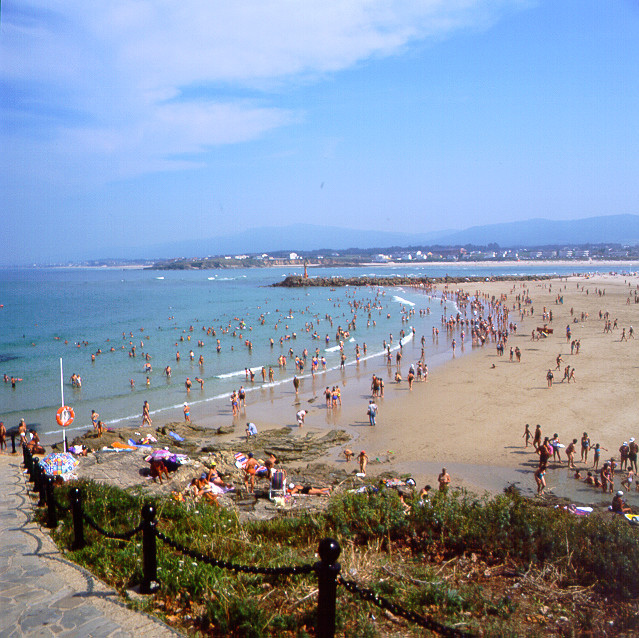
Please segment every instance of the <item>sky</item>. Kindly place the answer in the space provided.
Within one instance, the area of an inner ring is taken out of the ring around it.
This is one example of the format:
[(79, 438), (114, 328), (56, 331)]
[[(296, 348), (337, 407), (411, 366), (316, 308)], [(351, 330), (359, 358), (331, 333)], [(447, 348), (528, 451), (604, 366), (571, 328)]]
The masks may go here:
[(426, 232), (535, 218), (572, 219), (602, 215), (639, 213), (639, 0), (235, 0), (167, 1), (5, 0), (0, 8), (0, 265), (140, 253), (140, 247), (232, 234), (246, 229), (304, 223), (358, 229)]

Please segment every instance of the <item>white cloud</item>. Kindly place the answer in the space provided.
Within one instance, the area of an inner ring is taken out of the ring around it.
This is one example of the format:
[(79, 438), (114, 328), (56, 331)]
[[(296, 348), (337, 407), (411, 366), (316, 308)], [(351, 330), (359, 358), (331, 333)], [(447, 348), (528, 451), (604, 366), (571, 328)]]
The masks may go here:
[[(18, 9), (4, 8), (0, 49), (1, 79), (30, 89), (37, 98), (13, 109), (46, 114), (53, 140), (43, 143), (51, 153), (60, 148), (77, 153), (82, 163), (92, 156), (106, 168), (106, 178), (189, 165), (187, 161), (171, 159), (181, 155), (196, 155), (211, 146), (247, 141), (302, 117), (278, 106), (274, 96), (279, 86), (348, 68), (374, 56), (387, 56), (420, 39), (444, 36), (457, 29), (488, 24), (503, 6), (521, 3), (516, 0), (251, 0), (194, 1), (122, 0), (115, 2), (87, 2), (83, 0), (36, 0)], [(50, 117), (50, 112), (64, 110), (64, 117)], [(246, 101), (246, 90), (256, 94), (254, 101)], [(182, 98), (186, 90), (190, 90), (188, 100)]]

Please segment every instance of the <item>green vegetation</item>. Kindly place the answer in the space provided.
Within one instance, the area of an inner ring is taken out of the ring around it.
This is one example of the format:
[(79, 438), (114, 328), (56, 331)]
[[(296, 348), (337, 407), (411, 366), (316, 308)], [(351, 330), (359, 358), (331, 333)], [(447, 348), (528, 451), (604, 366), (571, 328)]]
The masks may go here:
[[(407, 515), (396, 491), (389, 490), (370, 495), (350, 493), (332, 496), (326, 512), (241, 525), (235, 513), (202, 503), (190, 506), (168, 499), (155, 502), (159, 529), (170, 538), (201, 553), (230, 562), (268, 567), (314, 564), (318, 543), (325, 535), (337, 538), (342, 547), (342, 575), (394, 602), (442, 622), (486, 635), (570, 635), (585, 631), (596, 632), (612, 619), (616, 630), (639, 628), (636, 614), (629, 613), (639, 595), (639, 547), (636, 530), (619, 517), (605, 514), (581, 519), (560, 509), (541, 507), (515, 494), (480, 499), (462, 491), (434, 497), (429, 505), (415, 502)], [(159, 592), (143, 602), (130, 602), (191, 633), (214, 636), (314, 636), (317, 580), (314, 575), (258, 576), (215, 568), (179, 554), (158, 540)], [(66, 554), (124, 593), (143, 578), (141, 534), (129, 541), (107, 540), (85, 525), (86, 548)], [(419, 636), (424, 631), (359, 599), (338, 587), (338, 636)], [(114, 532), (126, 532), (138, 524), (143, 497), (91, 482), (81, 481), (85, 512), (102, 527)], [(74, 536), (69, 513), (52, 534), (61, 547), (70, 548)], [(67, 502), (68, 485), (56, 490), (59, 503)], [(563, 631), (568, 620), (572, 631)]]

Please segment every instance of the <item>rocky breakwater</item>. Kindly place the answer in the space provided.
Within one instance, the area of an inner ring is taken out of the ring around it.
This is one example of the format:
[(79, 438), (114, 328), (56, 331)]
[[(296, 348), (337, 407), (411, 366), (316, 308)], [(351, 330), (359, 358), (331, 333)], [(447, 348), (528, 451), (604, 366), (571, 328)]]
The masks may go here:
[(384, 277), (380, 276), (342, 277), (305, 277), (298, 275), (290, 275), (281, 281), (272, 284), (273, 287), (285, 287), (289, 288), (302, 287), (325, 287), (334, 288), (348, 286), (413, 286), (430, 287), (440, 284), (450, 284), (495, 281), (525, 281), (550, 279), (552, 275), (528, 275), (512, 276), (514, 275), (455, 277), (445, 276), (439, 277), (389, 276)]

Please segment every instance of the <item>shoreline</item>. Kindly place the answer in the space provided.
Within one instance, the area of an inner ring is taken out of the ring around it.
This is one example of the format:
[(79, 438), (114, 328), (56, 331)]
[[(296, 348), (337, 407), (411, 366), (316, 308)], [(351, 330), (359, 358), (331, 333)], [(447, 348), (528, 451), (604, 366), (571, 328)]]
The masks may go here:
[[(370, 429), (364, 412), (370, 396), (370, 377), (379, 366), (361, 362), (357, 374), (343, 385), (343, 408), (329, 411), (323, 407), (322, 388), (327, 385), (319, 375), (314, 384), (305, 379), (300, 389), (299, 403), (304, 407), (314, 400), (304, 428), (294, 428), (296, 406), (293, 387), (261, 397), (257, 407), (259, 421), (251, 409), (246, 420), (256, 420), (264, 430), (288, 425), (295, 434), (341, 428), (352, 436), (351, 449), (365, 449), (370, 457), (369, 475), (388, 470), (409, 472), (420, 482), (436, 483), (435, 469), (448, 464), (462, 472), (453, 478), (452, 484), (498, 494), (505, 486), (501, 481), (515, 479), (526, 494), (534, 494), (533, 472), (538, 458), (530, 448), (524, 449), (522, 435), (525, 423), (541, 423), (544, 436), (558, 432), (565, 445), (585, 430), (606, 449), (605, 458), (619, 457), (617, 450), (622, 441), (639, 434), (631, 402), (619, 398), (633, 396), (638, 378), (634, 363), (638, 341), (619, 342), (621, 328), (639, 320), (639, 304), (625, 305), (628, 292), (639, 287), (639, 277), (634, 276), (630, 288), (621, 276), (606, 275), (585, 280), (580, 276), (541, 281), (473, 283), (469, 292), (479, 289), (490, 295), (508, 294), (508, 302), (525, 287), (530, 290), (536, 315), (525, 317), (507, 344), (522, 348), (522, 363), (510, 362), (507, 354), (498, 358), (494, 343), (467, 349), (464, 355), (442, 361), (443, 365), (430, 365), (429, 382), (415, 383), (411, 393), (405, 383), (390, 383), (385, 375), (385, 398), (379, 401), (378, 426)], [(609, 499), (608, 495), (584, 486), (567, 475), (565, 456), (563, 464), (551, 464), (547, 484), (584, 501), (601, 502)], [(545, 371), (553, 365), (558, 352), (578, 370), (576, 384), (556, 383), (552, 389), (546, 388)], [(588, 312), (589, 317), (572, 325), (573, 334), (582, 340), (580, 355), (570, 355), (564, 332), (572, 304), (577, 313)], [(538, 316), (544, 305), (553, 311), (554, 334), (538, 341), (531, 341), (531, 330), (544, 322)], [(598, 316), (599, 307), (620, 318), (616, 334), (604, 334)], [(339, 448), (316, 460), (344, 467)], [(412, 356), (406, 351), (402, 373), (418, 357), (419, 347), (414, 339)], [(555, 304), (555, 289), (563, 288), (564, 304)], [(231, 439), (243, 433), (244, 418), (239, 420)], [(591, 293), (600, 285), (607, 289), (604, 298)], [(219, 413), (198, 420), (219, 422)], [(639, 504), (639, 495), (634, 492), (628, 501)], [(498, 468), (494, 475), (486, 474), (486, 468)]]
[[(234, 420), (226, 400), (206, 402), (192, 406), (192, 419), (196, 425), (211, 428), (234, 423), (234, 430), (215, 441), (237, 441), (240, 452), (246, 421), (256, 421), (259, 431), (288, 427), (293, 435), (303, 437), (308, 433), (325, 433), (330, 429), (344, 429), (352, 438), (349, 448), (366, 450), (370, 458), (369, 477), (385, 471), (412, 474), (417, 481), (435, 486), (437, 473), (445, 465), (453, 475), (453, 485), (496, 494), (509, 483), (517, 482), (526, 496), (534, 493), (533, 473), (538, 456), (523, 447), (523, 425), (541, 423), (544, 436), (558, 432), (565, 445), (585, 430), (606, 449), (605, 458), (619, 457), (617, 450), (622, 441), (639, 434), (630, 397), (634, 396), (638, 375), (636, 365), (637, 341), (619, 342), (621, 329), (639, 323), (639, 304), (625, 304), (629, 292), (636, 292), (639, 278), (618, 275), (579, 276), (546, 280), (470, 282), (460, 288), (493, 296), (505, 295), (508, 305), (528, 289), (536, 314), (519, 319), (515, 310), (510, 318), (520, 326), (507, 343), (522, 350), (522, 363), (509, 362), (508, 352), (499, 358), (492, 342), (482, 347), (467, 347), (463, 356), (454, 357), (446, 348), (429, 362), (429, 382), (416, 383), (410, 393), (405, 381), (397, 385), (390, 380), (395, 364), (385, 376), (386, 397), (379, 401), (378, 426), (371, 428), (364, 413), (369, 399), (371, 374), (389, 368), (381, 361), (362, 360), (350, 378), (337, 371), (303, 379), (297, 404), (292, 384), (249, 391), (247, 412)], [(563, 464), (550, 464), (548, 486), (581, 502), (604, 502), (610, 497), (573, 480)], [(558, 353), (577, 370), (577, 383), (555, 383), (553, 389), (546, 388), (545, 371), (553, 366)], [(554, 334), (538, 341), (531, 341), (531, 331), (545, 322), (540, 315), (544, 306), (553, 313)], [(325, 409), (322, 390), (337, 383), (342, 387), (343, 406), (335, 411)], [(344, 463), (341, 446), (307, 462), (323, 462), (351, 472), (356, 465)], [(571, 322), (570, 307), (576, 311), (571, 324), (574, 337), (582, 340), (580, 355), (571, 355), (565, 336), (565, 326)], [(619, 318), (619, 328), (612, 334), (605, 334), (597, 313), (601, 309)], [(417, 338), (405, 346), (402, 373), (420, 356)], [(295, 426), (295, 412), (302, 407), (310, 409), (304, 429)], [(155, 418), (153, 428), (174, 420)], [(639, 493), (633, 493), (628, 502), (639, 505)], [(594, 294), (597, 287), (606, 288), (605, 297)], [(563, 304), (557, 303), (557, 294), (563, 295)], [(450, 342), (442, 330), (442, 343)], [(581, 321), (581, 312), (589, 314)]]

